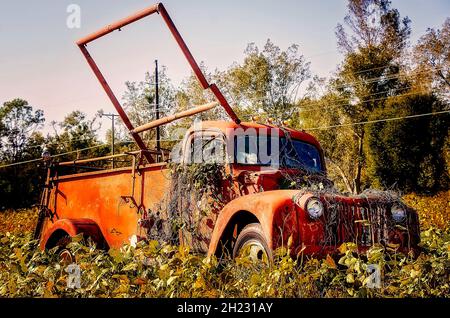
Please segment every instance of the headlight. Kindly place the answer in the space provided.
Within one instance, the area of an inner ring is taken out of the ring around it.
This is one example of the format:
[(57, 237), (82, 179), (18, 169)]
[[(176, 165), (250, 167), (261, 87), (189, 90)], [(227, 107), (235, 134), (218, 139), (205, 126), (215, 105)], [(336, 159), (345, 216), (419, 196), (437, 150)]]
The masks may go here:
[(324, 209), (322, 202), (318, 198), (314, 197), (312, 197), (307, 200), (305, 208), (311, 218), (315, 220), (319, 218), (323, 215)]
[(394, 204), (391, 208), (392, 218), (393, 216), (394, 221), (398, 223), (403, 222), (406, 218), (406, 212), (405, 208), (398, 204)]

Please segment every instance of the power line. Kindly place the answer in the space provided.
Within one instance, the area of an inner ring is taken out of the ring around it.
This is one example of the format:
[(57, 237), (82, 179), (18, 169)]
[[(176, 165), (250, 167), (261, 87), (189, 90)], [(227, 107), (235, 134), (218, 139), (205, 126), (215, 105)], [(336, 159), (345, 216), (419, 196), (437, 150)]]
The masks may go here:
[[(110, 146), (107, 144), (101, 144), (99, 145), (93, 146), (75, 150), (51, 156), (53, 158), (55, 158), (75, 153), (83, 152), (84, 151), (99, 148), (105, 146)], [(41, 158), (38, 158), (34, 159), (20, 162), (3, 165), (0, 166), (0, 168), (4, 168), (14, 166), (40, 161), (43, 159)], [(131, 141), (124, 141), (122, 142), (117, 143), (115, 144), (134, 143)]]
[[(94, 146), (80, 149), (55, 155), (54, 155), (50, 157), (55, 158), (63, 156), (70, 154), (81, 152), (88, 150), (99, 148), (105, 146), (111, 146), (108, 144), (102, 144)], [(43, 159), (41, 158), (38, 158), (34, 159), (20, 162), (3, 165), (0, 166), (0, 169), (3, 168), (14, 166), (31, 163), (40, 161)], [(183, 138), (179, 139), (160, 139), (160, 141), (165, 142), (181, 141)], [(121, 141), (123, 142), (116, 143), (116, 145), (128, 143), (134, 143), (134, 141)]]
[[(318, 105), (318, 107), (303, 109), (302, 110), (300, 106), (300, 111), (305, 112), (309, 112), (318, 110), (323, 109), (333, 109), (342, 106), (356, 106), (357, 104), (361, 104), (369, 102), (386, 100), (390, 98), (401, 97), (415, 95), (421, 94), (424, 92), (422, 91), (415, 91), (413, 92), (383, 97), (359, 101), (358, 103), (353, 105), (348, 103), (336, 104), (334, 104)], [(371, 96), (373, 95), (368, 95)]]
[(360, 125), (370, 124), (382, 122), (396, 121), (399, 120), (415, 118), (430, 116), (438, 115), (448, 113), (450, 113), (450, 110), (445, 110), (447, 111), (443, 111), (428, 113), (414, 115), (399, 117), (381, 119), (368, 121), (359, 122), (353, 123), (339, 124), (335, 125), (318, 127), (309, 128), (305, 128), (303, 129), (309, 131), (316, 130), (324, 130), (342, 127), (346, 127)]
[[(51, 140), (48, 142), (38, 145), (31, 146), (25, 147), (28, 149), (32, 149), (36, 148), (45, 147), (46, 145), (50, 145), (55, 143), (60, 144), (70, 145), (72, 142), (81, 141), (91, 141), (88, 139), (86, 139), (86, 137), (73, 138), (67, 141), (64, 141), (56, 140), (60, 137), (56, 136), (54, 136), (50, 138), (55, 138), (57, 139), (55, 140)], [(118, 123), (122, 124), (124, 123), (120, 122)]]
[[(418, 69), (408, 72), (407, 70), (401, 71), (400, 70), (396, 73), (386, 74), (379, 76), (366, 79), (352, 81), (337, 87), (341, 88), (344, 87), (349, 84), (354, 84), (361, 83), (359, 82), (363, 81), (366, 83), (374, 82), (374, 81), (390, 79), (397, 77), (411, 75), (415, 74), (428, 73), (431, 71), (429, 70), (422, 69)], [(386, 66), (377, 67), (365, 70), (352, 73), (350, 74), (354, 75), (363, 74), (371, 71), (374, 70), (388, 67), (390, 65), (386, 65)], [(436, 67), (430, 66), (430, 69), (439, 69)]]
[[(64, 153), (51, 156), (53, 158), (60, 157), (66, 155), (80, 152), (92, 149), (99, 148), (103, 146), (106, 146), (106, 144), (100, 144), (102, 145), (98, 145), (86, 148), (76, 150)], [(0, 166), (0, 168), (4, 168), (14, 166), (35, 162), (43, 160), (42, 158), (36, 158), (38, 159), (34, 159), (26, 161), (8, 164)]]
[[(408, 90), (412, 88), (410, 87), (398, 87), (400, 88), (395, 88), (375, 93), (364, 95), (360, 97), (369, 97), (383, 94), (392, 93), (397, 91)], [(315, 105), (319, 105), (323, 104), (323, 101), (319, 100), (314, 100), (316, 101), (312, 101), (298, 105), (305, 110), (314, 109), (316, 109)], [(337, 102), (342, 101), (346, 101), (350, 98), (344, 97), (336, 99)], [(390, 96), (392, 97), (396, 96), (395, 94), (394, 96)], [(307, 106), (307, 108), (304, 107)]]
[(410, 72), (405, 72), (405, 71), (392, 74), (384, 75), (361, 80), (357, 80), (348, 82), (344, 84), (332, 87), (333, 88), (337, 89), (338, 88), (343, 88), (350, 87), (350, 85), (361, 84), (361, 83), (366, 84), (374, 83), (379, 81), (381, 80), (385, 81), (387, 80), (398, 79), (416, 74), (426, 73), (430, 72), (427, 70), (418, 70)]
[[(67, 100), (62, 102), (56, 103), (59, 105), (58, 106), (71, 104), (78, 103), (81, 101), (84, 101), (94, 96), (97, 96), (97, 93), (91, 93), (93, 94), (86, 95), (83, 97), (71, 100)], [(359, 71), (352, 74), (361, 74), (369, 72), (375, 70), (389, 67), (389, 65), (384, 65), (386, 66), (381, 66)], [(321, 55), (325, 53), (330, 53), (335, 51), (328, 51), (320, 53), (311, 56)], [(421, 70), (421, 72), (429, 72), (426, 70)], [(413, 74), (416, 72), (412, 72), (409, 74)], [(430, 68), (435, 69), (435, 66)], [(262, 99), (254, 99), (257, 100), (264, 100)], [(155, 85), (152, 82), (151, 85)], [(307, 58), (312, 57), (308, 56)], [(382, 77), (378, 77), (379, 79)]]
[(388, 64), (387, 65), (371, 68), (364, 70), (356, 72), (352, 72), (353, 75), (359, 74), (363, 74), (374, 70), (384, 69), (390, 67), (388, 66), (393, 66)]
[[(409, 96), (415, 95), (424, 93), (422, 92), (424, 91), (415, 91), (417, 92), (413, 92), (402, 94), (389, 96), (385, 97), (359, 101), (358, 103), (353, 105), (348, 103), (338, 104), (330, 104), (322, 105), (319, 107), (304, 109), (300, 107), (300, 112), (307, 112), (318, 111), (322, 109), (333, 109), (342, 106), (351, 106), (353, 107), (359, 104), (367, 103), (368, 102), (386, 100), (390, 98)], [(250, 116), (243, 117), (246, 118), (251, 118), (252, 116), (248, 115)]]
[(68, 141), (56, 141), (58, 140), (47, 142), (43, 144), (33, 146), (25, 147), (28, 149), (32, 149), (36, 148), (45, 147), (46, 145), (50, 145), (54, 143), (55, 142), (59, 144), (62, 144), (69, 145), (73, 142), (78, 141), (90, 141), (89, 139), (85, 139), (85, 137), (81, 137), (79, 138), (75, 138), (71, 139)]
[[(88, 139), (85, 138), (87, 137), (81, 137), (79, 138), (74, 138), (67, 141), (63, 141), (55, 140), (54, 141), (50, 140), (50, 141), (43, 144), (33, 146), (25, 147), (28, 149), (32, 149), (46, 146), (47, 145), (51, 145), (55, 143), (60, 144), (71, 145), (72, 142), (79, 141), (91, 141)], [(51, 137), (56, 139), (60, 138), (57, 136)]]
[(34, 159), (26, 161), (19, 162), (10, 164), (2, 165), (1, 164), (0, 169), (3, 168), (4, 168), (20, 165), (24, 164), (31, 163), (35, 162), (40, 161), (43, 159), (41, 158), (37, 158), (39, 159)]
[[(387, 76), (383, 76), (370, 78), (364, 81), (363, 80), (364, 84), (367, 84), (381, 80), (398, 79), (415, 73), (419, 74), (426, 71), (414, 71), (416, 72), (407, 73), (401, 74), (403, 73), (392, 74)], [(336, 89), (341, 88), (350, 88), (352, 83), (353, 84), (359, 84), (362, 82), (360, 81), (355, 81), (351, 82), (348, 82), (348, 83), (332, 87), (332, 88)], [(253, 101), (265, 101), (268, 99), (266, 98), (251, 98), (248, 100)], [(319, 101), (312, 101), (312, 102), (304, 104), (304, 106), (311, 106), (320, 103)], [(378, 94), (381, 94), (379, 93), (373, 93), (375, 94), (367, 95), (366, 97)], [(231, 95), (229, 91), (228, 90), (228, 94)], [(345, 100), (343, 97), (341, 100)]]

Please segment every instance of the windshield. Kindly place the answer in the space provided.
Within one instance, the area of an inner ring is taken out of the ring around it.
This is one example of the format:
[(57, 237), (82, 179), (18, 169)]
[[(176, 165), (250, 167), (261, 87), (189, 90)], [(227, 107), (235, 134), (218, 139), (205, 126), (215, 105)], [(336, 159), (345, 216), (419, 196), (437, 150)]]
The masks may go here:
[[(319, 151), (316, 147), (303, 141), (283, 137), (253, 136), (245, 135), (235, 137), (235, 162), (248, 165), (265, 165), (267, 166), (280, 164), (279, 166), (287, 168), (295, 168), (307, 170), (313, 172), (319, 172), (323, 171), (321, 159)], [(278, 142), (278, 145), (271, 144)], [(280, 154), (273, 153), (274, 151)]]

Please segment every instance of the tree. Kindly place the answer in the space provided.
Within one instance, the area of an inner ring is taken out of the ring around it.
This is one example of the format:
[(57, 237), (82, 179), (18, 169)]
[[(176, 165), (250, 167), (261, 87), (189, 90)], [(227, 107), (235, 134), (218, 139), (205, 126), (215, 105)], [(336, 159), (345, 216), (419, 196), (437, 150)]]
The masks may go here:
[[(192, 72), (187, 78), (183, 80), (178, 91), (176, 93), (175, 103), (177, 111), (183, 111), (192, 107), (209, 103), (216, 100), (216, 99), (211, 90), (203, 88), (200, 83), (194, 72)], [(225, 112), (218, 109), (218, 111), (202, 113), (197, 116), (203, 120), (214, 120), (225, 119), (227, 118)], [(205, 76), (210, 83), (220, 80), (221, 73), (217, 71), (212, 75), (202, 61), (199, 66)], [(193, 121), (188, 119), (188, 123)]]
[[(155, 74), (153, 70), (151, 74), (147, 72), (143, 81), (137, 82), (126, 82), (127, 90), (123, 97), (124, 103), (124, 107), (133, 125), (139, 126), (149, 122), (156, 118), (155, 98)], [(161, 116), (165, 116), (174, 111), (175, 94), (175, 90), (167, 73), (167, 68), (163, 66), (159, 71), (159, 98), (160, 112)], [(155, 131), (149, 131), (143, 134), (143, 140), (149, 144), (155, 144)], [(167, 134), (163, 126), (161, 134), (161, 138)]]
[[(193, 107), (203, 105), (217, 100), (214, 95), (209, 89), (204, 90), (194, 72), (191, 72), (189, 76), (182, 81), (175, 93), (174, 104), (174, 112), (181, 112)], [(171, 149), (175, 144), (179, 143), (184, 136), (188, 128), (192, 126), (195, 119), (198, 119), (203, 121), (210, 120), (225, 120), (230, 119), (221, 106), (218, 106), (212, 111), (205, 112), (198, 114), (194, 117), (190, 117), (178, 120), (166, 126), (166, 133), (170, 141), (163, 142), (164, 148)], [(199, 66), (209, 83), (213, 83), (220, 79), (220, 74), (217, 70), (215, 74), (211, 74), (202, 61)]]
[(421, 83), (428, 82), (431, 88), (438, 92), (441, 97), (450, 100), (450, 19), (448, 17), (440, 30), (428, 29), (427, 33), (419, 39), (418, 43), (414, 48), (414, 59), (417, 69), (416, 73), (422, 75), (417, 79)]
[(295, 105), (299, 97), (299, 88), (310, 76), (309, 63), (305, 62), (304, 56), (300, 54), (298, 45), (291, 45), (287, 50), (283, 51), (268, 39), (262, 51), (253, 43), (250, 43), (245, 51), (245, 57), (242, 65), (236, 64), (232, 66), (229, 70), (220, 76), (221, 80), (221, 87), (225, 87), (225, 91), (237, 108), (240, 115), (246, 117), (251, 114), (256, 114), (260, 113), (263, 117), (271, 117), (280, 122), (290, 119), (295, 111)]
[[(342, 127), (334, 129), (314, 129), (306, 131), (317, 137), (323, 148), (324, 153), (327, 165), (328, 175), (334, 182), (336, 187), (346, 192), (353, 193), (355, 188), (354, 180), (355, 160), (354, 154), (357, 153), (357, 144), (356, 137), (353, 131), (350, 127)], [(338, 105), (343, 102), (341, 95), (331, 92), (327, 92), (319, 98), (315, 90), (323, 85), (323, 80), (316, 79), (312, 87), (314, 91), (309, 93), (311, 95), (301, 100), (298, 104), (300, 115), (295, 117), (300, 118), (299, 122), (294, 124), (301, 129), (328, 127), (338, 125), (342, 123), (341, 114), (329, 105)]]
[[(448, 115), (415, 118), (399, 121), (376, 123), (367, 127), (367, 147), (369, 154), (368, 174), (374, 179), (374, 185), (379, 188), (397, 188), (404, 192), (435, 193), (440, 190), (448, 189), (449, 177), (444, 155), (445, 141), (449, 134), (450, 116)], [(387, 118), (399, 116), (407, 116), (442, 111), (447, 106), (434, 95), (425, 93), (423, 94), (394, 97), (388, 99), (384, 108), (371, 115), (375, 118)]]
[(95, 157), (109, 154), (110, 150), (108, 146), (77, 152), (79, 150), (98, 146), (100, 144), (97, 137), (97, 132), (101, 126), (97, 121), (97, 116), (91, 119), (88, 119), (86, 114), (80, 111), (73, 111), (66, 116), (62, 122), (52, 122), (54, 130), (54, 136), (48, 136), (46, 142), (46, 146), (52, 155), (58, 155), (69, 152), (76, 152), (59, 157), (58, 158), (59, 161), (72, 160), (80, 156), (91, 157)]
[(391, 8), (389, 0), (349, 0), (347, 7), (349, 11), (344, 20), (350, 34), (342, 24), (337, 25), (336, 33), (339, 49), (347, 55), (350, 55), (359, 50), (371, 49), (379, 47), (384, 49), (386, 57), (392, 58), (399, 58), (403, 50), (406, 46), (411, 31), (410, 26), (410, 19), (407, 17), (401, 19), (398, 10)]
[[(12, 164), (39, 158), (42, 152), (42, 146), (45, 138), (37, 131), (44, 122), (43, 110), (35, 110), (24, 99), (15, 99), (4, 103), (0, 110), (0, 165), (5, 165)], [(7, 208), (13, 208), (29, 206), (30, 204), (35, 203), (40, 192), (42, 183), (42, 171), (34, 164), (31, 163), (22, 165), (15, 165), (3, 168), (0, 168), (0, 210)]]
[(4, 103), (0, 110), (0, 134), (1, 160), (4, 162), (14, 163), (22, 160), (26, 154), (26, 150), (30, 136), (39, 128), (40, 128), (45, 121), (42, 110), (37, 110), (33, 111), (33, 107), (28, 104), (28, 102), (22, 99), (16, 99)]
[[(403, 79), (401, 70), (404, 66), (401, 59), (407, 46), (410, 33), (410, 20), (406, 18), (401, 19), (398, 11), (390, 7), (390, 0), (348, 0), (348, 13), (344, 20), (345, 26), (339, 23), (336, 30), (338, 47), (344, 54), (344, 61), (339, 67), (336, 75), (330, 82), (328, 95), (335, 96), (335, 103), (326, 105), (327, 100), (319, 97), (316, 103), (301, 106), (309, 108), (314, 108), (324, 116), (331, 113), (333, 117), (339, 124), (346, 123), (367, 121), (373, 112), (383, 107), (386, 98), (404, 93), (409, 89), (407, 81)], [(348, 167), (349, 163), (343, 160), (336, 159), (333, 165), (345, 182), (347, 189), (354, 193), (359, 193), (369, 185), (365, 177), (365, 172), (367, 157), (365, 146), (366, 133), (364, 125), (354, 125), (344, 129), (348, 131), (346, 140), (340, 141), (340, 138), (328, 139), (332, 143), (340, 144), (324, 144), (325, 148), (339, 149), (343, 158), (350, 158), (353, 167)], [(311, 116), (311, 111), (301, 113), (306, 117)], [(324, 112), (324, 108), (330, 108), (333, 112)], [(319, 139), (327, 139), (320, 136), (324, 132), (318, 132)]]

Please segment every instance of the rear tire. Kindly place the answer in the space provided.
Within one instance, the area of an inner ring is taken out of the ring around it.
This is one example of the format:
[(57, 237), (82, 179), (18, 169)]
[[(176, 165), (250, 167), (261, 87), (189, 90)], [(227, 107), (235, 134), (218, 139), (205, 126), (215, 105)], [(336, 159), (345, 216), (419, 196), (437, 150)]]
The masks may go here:
[(72, 241), (70, 236), (64, 236), (55, 244), (58, 248), (58, 258), (60, 263), (67, 265), (71, 264), (75, 262), (75, 257), (71, 251), (67, 248), (67, 245)]
[(268, 264), (272, 263), (272, 251), (268, 243), (265, 235), (260, 224), (258, 223), (251, 223), (244, 227), (242, 231), (239, 234), (233, 249), (233, 258), (240, 256), (247, 256), (255, 262), (260, 263), (260, 262)]

